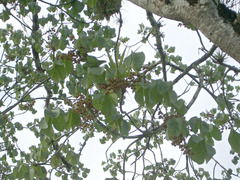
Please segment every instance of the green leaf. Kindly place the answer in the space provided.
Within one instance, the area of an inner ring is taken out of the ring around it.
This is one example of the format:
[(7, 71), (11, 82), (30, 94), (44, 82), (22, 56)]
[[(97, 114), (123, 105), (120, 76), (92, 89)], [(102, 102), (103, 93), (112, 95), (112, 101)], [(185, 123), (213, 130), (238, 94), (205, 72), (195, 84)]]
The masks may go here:
[(63, 131), (66, 127), (66, 115), (63, 110), (60, 110), (60, 115), (56, 118), (53, 119), (53, 125), (55, 129), (59, 131)]
[(77, 154), (72, 151), (71, 151), (67, 154), (66, 159), (70, 164), (74, 166), (75, 165), (79, 162), (79, 160), (80, 154)]
[(219, 109), (223, 111), (224, 110), (226, 105), (224, 99), (220, 96), (218, 96), (216, 100), (218, 104)]
[(104, 68), (102, 67), (97, 67), (93, 68), (90, 68), (88, 69), (90, 73), (91, 73), (95, 75), (102, 75), (104, 71)]
[(40, 12), (41, 8), (42, 7), (38, 6), (39, 5), (35, 2), (31, 2), (28, 4), (29, 10), (30, 11), (34, 14), (36, 14)]
[(187, 110), (185, 105), (185, 101), (182, 99), (181, 99), (177, 101), (174, 105), (177, 111), (180, 115), (184, 115), (185, 114)]
[(97, 38), (97, 46), (99, 50), (100, 50), (105, 47), (106, 42), (104, 38), (99, 36)]
[(46, 108), (44, 112), (45, 116), (48, 116), (52, 118), (56, 118), (60, 115), (61, 109), (59, 108), (58, 108), (51, 110), (47, 109)]
[(141, 87), (141, 86), (137, 86), (139, 87), (136, 87), (135, 94), (135, 99), (138, 104), (142, 106), (144, 106), (144, 88)]
[(82, 2), (78, 1), (73, 1), (72, 3), (72, 7), (71, 11), (73, 11), (73, 15), (75, 16), (79, 14), (84, 8), (84, 4)]
[(111, 119), (115, 114), (116, 116), (116, 107), (118, 103), (118, 98), (117, 94), (114, 93), (110, 93), (105, 95), (99, 94), (95, 94), (93, 100), (93, 106), (97, 109), (101, 111), (105, 116), (108, 120), (109, 118)]
[(10, 15), (8, 11), (4, 10), (3, 10), (1, 14), (0, 12), (0, 19), (4, 20), (2, 21), (4, 22), (10, 19), (10, 16), (8, 15)]
[(129, 132), (131, 128), (130, 124), (126, 121), (124, 120), (122, 120), (121, 127), (120, 126), (120, 131), (122, 135), (128, 135)]
[(206, 158), (206, 162), (209, 162), (211, 159), (216, 153), (216, 151), (210, 144), (206, 143), (206, 147), (207, 153)]
[(197, 117), (193, 117), (188, 121), (190, 122), (188, 122), (190, 126), (192, 131), (195, 133), (197, 133), (199, 128), (200, 128), (201, 123), (201, 119)]
[(66, 38), (61, 37), (60, 40), (58, 47), (59, 49), (64, 50), (69, 43), (68, 44), (68, 40), (64, 39)]
[(74, 110), (70, 109), (69, 110), (67, 114), (67, 125), (66, 129), (69, 130), (70, 130), (70, 128), (74, 129), (75, 127), (79, 125), (80, 121), (80, 117), (79, 114), (78, 114), (72, 111)]
[(50, 162), (52, 167), (55, 168), (59, 167), (60, 166), (62, 162), (59, 156), (57, 155), (53, 156), (53, 157)]
[(106, 62), (105, 60), (98, 60), (96, 57), (92, 56), (87, 56), (87, 58), (86, 63), (87, 67), (94, 68), (94, 67), (98, 67), (102, 64)]
[(133, 52), (132, 54), (125, 58), (124, 63), (127, 67), (131, 67), (130, 66), (135, 70), (133, 71), (139, 72), (142, 67), (143, 64), (145, 60), (145, 54), (143, 52), (135, 53)]
[(240, 134), (234, 130), (232, 128), (228, 138), (229, 143), (231, 146), (232, 150), (236, 152), (236, 153), (240, 153)]
[(59, 82), (65, 79), (66, 75), (66, 71), (64, 65), (65, 64), (59, 63), (54, 63), (52, 68), (49, 70), (47, 70), (47, 72), (55, 82)]
[(16, 174), (14, 175), (16, 179), (20, 178), (18, 179), (23, 179), (24, 178), (26, 173), (28, 173), (28, 166), (27, 165), (22, 163), (22, 165), (21, 163)]
[(199, 164), (203, 164), (206, 159), (206, 163), (207, 162), (213, 157), (216, 152), (214, 148), (212, 146), (205, 142), (205, 140), (198, 137), (199, 136), (193, 135), (189, 140), (188, 146), (191, 148), (191, 152), (192, 154), (190, 155), (191, 159)]
[(48, 127), (48, 123), (47, 123), (45, 118), (42, 118), (39, 124), (39, 128), (43, 129), (47, 129)]
[(155, 81), (157, 81), (157, 89), (159, 94), (162, 95), (168, 92), (171, 92), (172, 90), (172, 85), (173, 87), (172, 82), (165, 82), (160, 79)]
[(174, 53), (175, 51), (175, 47), (169, 47), (167, 50), (168, 53)]
[(64, 65), (66, 73), (67, 74), (71, 74), (73, 71), (73, 65), (72, 61), (71, 61), (64, 59)]
[(202, 140), (202, 138), (200, 138), (200, 137), (196, 135), (192, 135), (190, 140), (197, 144), (198, 142), (199, 144)]
[(101, 110), (103, 114), (107, 117), (111, 117), (110, 116), (115, 114), (116, 113), (116, 109), (115, 109), (118, 103), (118, 99), (117, 94), (113, 93), (108, 93), (110, 94), (105, 95), (103, 100), (102, 102), (102, 106)]
[(102, 102), (104, 98), (104, 95), (102, 94), (94, 94), (93, 99), (93, 104), (94, 108), (95, 108), (100, 111), (102, 107)]
[(149, 94), (152, 101), (153, 102), (156, 104), (157, 103), (161, 102), (163, 98), (161, 94), (159, 92), (157, 84), (158, 80), (156, 82), (155, 80), (153, 81), (152, 82), (150, 86), (150, 94)]
[(75, 84), (72, 83), (74, 82), (68, 81), (66, 84), (67, 87), (69, 91), (69, 93), (73, 95), (74, 97), (76, 94), (77, 88)]
[(213, 124), (213, 128), (211, 132), (210, 133), (213, 138), (218, 141), (222, 140), (222, 134), (220, 130), (215, 126)]
[(33, 168), (30, 168), (29, 171), (29, 179), (32, 180), (34, 179), (34, 173), (35, 173)]
[(46, 178), (47, 174), (47, 172), (45, 168), (44, 167), (39, 165), (40, 166), (33, 166), (35, 173), (35, 177), (42, 178)]
[(201, 128), (200, 126), (201, 133), (205, 134), (204, 135), (208, 133), (209, 131), (209, 124), (205, 123), (207, 122), (202, 121), (201, 124)]
[[(43, 127), (41, 130), (43, 133), (49, 137), (52, 137), (54, 133), (52, 126), (52, 118), (48, 117), (50, 116), (44, 116), (46, 117), (41, 120), (42, 121), (46, 121), (41, 123), (45, 124), (41, 127)], [(47, 127), (46, 124), (45, 123), (47, 123)]]
[(167, 129), (168, 135), (169, 137), (174, 136), (176, 137), (180, 135), (182, 131), (182, 126), (184, 122), (184, 119), (182, 118), (170, 118), (172, 119), (168, 120), (167, 125)]

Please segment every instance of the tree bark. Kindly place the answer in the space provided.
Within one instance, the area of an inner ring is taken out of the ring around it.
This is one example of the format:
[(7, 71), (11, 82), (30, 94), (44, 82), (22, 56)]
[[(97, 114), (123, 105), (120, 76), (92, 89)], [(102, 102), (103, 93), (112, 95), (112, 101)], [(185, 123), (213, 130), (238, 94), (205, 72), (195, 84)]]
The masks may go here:
[(239, 63), (240, 63), (240, 35), (234, 29), (231, 23), (219, 16), (218, 12), (217, 7), (212, 0), (128, 0), (131, 2), (147, 10), (148, 11), (160, 16), (170, 19), (183, 22), (185, 24), (191, 24), (202, 32), (206, 37), (223, 51), (225, 52)]

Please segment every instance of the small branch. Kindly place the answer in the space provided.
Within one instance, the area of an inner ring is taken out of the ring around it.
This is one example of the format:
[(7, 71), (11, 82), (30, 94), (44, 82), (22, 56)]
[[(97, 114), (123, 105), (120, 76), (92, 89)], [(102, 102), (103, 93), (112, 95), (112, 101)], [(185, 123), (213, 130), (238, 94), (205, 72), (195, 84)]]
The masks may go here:
[(11, 13), (11, 11), (7, 8), (6, 4), (2, 3), (9, 14), (15, 19), (22, 25), (25, 27), (26, 27), (30, 30), (32, 31), (32, 28), (27, 25), (27, 24), (22, 22), (21, 20)]
[(106, 126), (101, 122), (99, 120), (95, 119), (96, 122), (108, 132), (115, 135), (120, 137), (124, 139), (136, 139), (140, 138), (147, 137), (147, 135), (143, 133), (144, 134), (142, 134), (131, 136), (122, 135), (117, 132), (112, 130)]
[(117, 59), (118, 55), (118, 44), (121, 32), (122, 24), (123, 23), (122, 18), (121, 12), (119, 10), (119, 17), (120, 15), (119, 19), (120, 17), (119, 22), (119, 26), (117, 40), (114, 48), (115, 52), (114, 50), (115, 57), (115, 61), (117, 68), (118, 66), (118, 57)]
[(125, 169), (125, 165), (127, 154), (128, 149), (135, 143), (140, 140), (142, 139), (137, 138), (139, 139), (134, 140), (133, 142), (129, 144), (125, 151), (123, 159), (124, 159), (123, 162), (123, 180), (125, 180), (125, 173), (126, 173)]
[(81, 21), (77, 19), (71, 15), (66, 11), (62, 8), (60, 7), (68, 4), (70, 4), (76, 1), (77, 0), (74, 0), (70, 2), (56, 5), (42, 0), (37, 0), (43, 3), (48, 4), (48, 5), (56, 7), (66, 14), (72, 19), (75, 21), (79, 22), (77, 23), (89, 24), (89, 23), (82, 21)]
[(20, 103), (23, 102), (24, 99), (31, 93), (35, 90), (37, 89), (43, 84), (51, 78), (47, 78), (47, 79), (38, 84), (37, 86), (31, 89), (31, 88), (17, 101), (19, 102), (17, 102), (13, 105), (9, 107), (2, 112), (1, 111), (0, 116), (4, 115), (5, 114), (11, 110), (15, 107)]
[(195, 93), (194, 94), (194, 95), (189, 103), (188, 102), (187, 108), (187, 112), (189, 110), (192, 105), (193, 105), (197, 98), (203, 86), (203, 84), (201, 72), (198, 72), (200, 81), (200, 83)]
[(155, 31), (154, 30), (155, 35), (154, 35), (156, 39), (156, 43), (157, 49), (160, 55), (162, 64), (163, 72), (163, 78), (166, 83), (167, 81), (166, 64), (166, 55), (163, 49), (161, 39), (161, 34), (159, 30), (160, 26), (156, 21), (153, 16), (153, 14), (147, 11), (147, 16), (152, 26)]
[(51, 142), (53, 146), (53, 147), (56, 151), (53, 155), (44, 162), (38, 163), (33, 163), (33, 166), (45, 165), (46, 164), (56, 155), (60, 155), (61, 160), (62, 162), (66, 167), (68, 171), (69, 171), (72, 165), (68, 163), (63, 155), (62, 156), (61, 150), (68, 139), (76, 132), (78, 132), (76, 131), (80, 128), (77, 128), (71, 132), (68, 137), (65, 138), (67, 139), (65, 139), (60, 147), (59, 148), (57, 143), (56, 145), (52, 143), (57, 140), (54, 140)]
[(72, 1), (60, 4), (56, 5), (42, 0), (37, 0), (48, 5), (56, 7), (68, 5), (76, 1), (77, 0), (72, 0)]
[(216, 49), (217, 48), (214, 44), (211, 49), (199, 59), (197, 60), (185, 69), (183, 73), (178, 76), (173, 82), (173, 84), (176, 84), (181, 78), (187, 74), (195, 67), (209, 58), (213, 53)]
[(130, 121), (134, 126), (136, 129), (143, 133), (143, 132), (134, 122), (127, 112), (123, 111), (122, 105), (123, 103), (124, 93), (123, 91), (120, 99), (120, 111), (123, 115), (124, 113), (126, 117), (127, 116)]
[[(45, 71), (44, 69), (43, 71), (41, 64), (39, 56), (39, 54), (36, 49), (35, 46), (35, 44), (33, 44), (32, 47), (33, 58), (35, 63), (35, 65), (37, 69), (40, 73), (44, 73)], [(36, 36), (37, 32), (39, 29), (38, 14), (33, 14), (33, 18), (32, 33), (32, 37)], [(47, 97), (45, 105), (46, 108), (50, 108), (50, 100), (52, 96), (52, 92), (51, 88), (50, 88), (45, 84), (44, 83), (44, 87), (47, 93)], [(34, 0), (35, 2), (37, 1), (35, 0)]]
[(238, 178), (240, 178), (240, 176), (238, 174), (230, 173), (228, 171), (225, 167), (221, 165), (218, 161), (213, 158), (212, 158), (215, 162), (217, 164), (224, 170), (227, 174), (232, 175)]
[(201, 44), (204, 51), (207, 52), (207, 50), (204, 45), (200, 34), (198, 30), (196, 30), (198, 36)]

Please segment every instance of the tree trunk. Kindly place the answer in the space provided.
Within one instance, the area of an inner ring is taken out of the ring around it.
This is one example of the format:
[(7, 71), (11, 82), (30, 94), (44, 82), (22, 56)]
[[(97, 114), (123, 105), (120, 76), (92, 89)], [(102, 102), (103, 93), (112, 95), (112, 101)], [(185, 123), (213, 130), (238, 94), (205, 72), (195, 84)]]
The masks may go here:
[(190, 24), (194, 26), (202, 32), (206, 37), (223, 51), (225, 52), (233, 58), (240, 64), (240, 34), (235, 31), (231, 23), (225, 19), (219, 16), (218, 12), (217, 7), (212, 0), (128, 0), (131, 2), (159, 16), (174, 20), (183, 22), (185, 24)]

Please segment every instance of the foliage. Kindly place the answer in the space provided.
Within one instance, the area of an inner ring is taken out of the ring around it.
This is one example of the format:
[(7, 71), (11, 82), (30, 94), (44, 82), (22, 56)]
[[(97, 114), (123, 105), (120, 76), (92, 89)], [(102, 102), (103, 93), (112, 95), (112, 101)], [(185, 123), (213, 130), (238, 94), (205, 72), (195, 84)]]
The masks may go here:
[[(140, 25), (139, 35), (142, 39), (138, 44), (154, 41), (156, 51), (155, 60), (151, 61), (141, 50), (134, 51), (132, 46), (126, 46), (129, 39), (121, 36), (122, 21), (120, 11), (121, 1), (117, 0), (106, 1), (102, 0), (62, 0), (55, 4), (40, 0), (33, 0), (11, 1), (0, 0), (1, 8), (0, 18), (4, 26), (0, 30), (0, 39), (2, 51), (0, 65), (1, 69), (0, 82), (1, 93), (0, 106), (0, 124), (1, 142), (0, 169), (1, 179), (50, 179), (54, 176), (64, 179), (86, 179), (90, 171), (81, 161), (82, 152), (90, 139), (101, 135), (100, 143), (104, 144), (108, 142), (117, 143), (122, 139), (131, 141), (126, 147), (110, 154), (106, 162), (101, 163), (104, 171), (108, 171), (111, 177), (106, 179), (126, 179), (129, 175), (134, 179), (140, 177), (147, 179), (163, 178), (168, 179), (213, 179), (205, 169), (195, 169), (193, 163), (201, 164), (213, 161), (222, 168), (223, 179), (229, 179), (233, 176), (238, 176), (239, 169), (227, 169), (214, 159), (216, 152), (215, 141), (221, 141), (224, 134), (228, 133), (228, 141), (232, 149), (233, 164), (238, 165), (240, 150), (239, 113), (240, 109), (239, 96), (240, 87), (237, 83), (240, 69), (225, 63), (226, 54), (219, 52), (215, 52), (217, 48), (214, 44), (208, 51), (202, 43), (202, 57), (187, 65), (175, 52), (175, 47), (164, 46), (162, 42), (164, 35), (160, 30), (162, 23), (154, 19), (151, 13), (147, 13), (151, 26)], [(176, 170), (177, 160), (164, 158), (161, 152), (161, 148), (166, 141), (177, 147), (186, 158), (186, 167), (181, 171)], [(201, 91), (205, 91), (216, 103), (216, 107), (189, 118), (189, 111), (199, 98)], [(26, 131), (34, 135), (36, 144), (31, 145), (26, 152), (18, 146), (18, 133)], [(120, 14), (119, 27), (118, 31), (108, 25), (104, 25), (104, 19), (109, 20), (112, 15), (116, 13)], [(81, 131), (80, 147), (74, 147), (70, 140), (72, 136)], [(186, 89), (182, 92), (176, 87), (181, 82)], [(130, 106), (128, 97), (130, 93), (133, 98)], [(143, 167), (140, 171), (136, 168), (139, 163)], [(39, 103), (44, 106), (44, 113), (39, 107)], [(33, 114), (35, 118), (28, 118), (29, 114)], [(155, 157), (148, 160), (149, 155)]]

